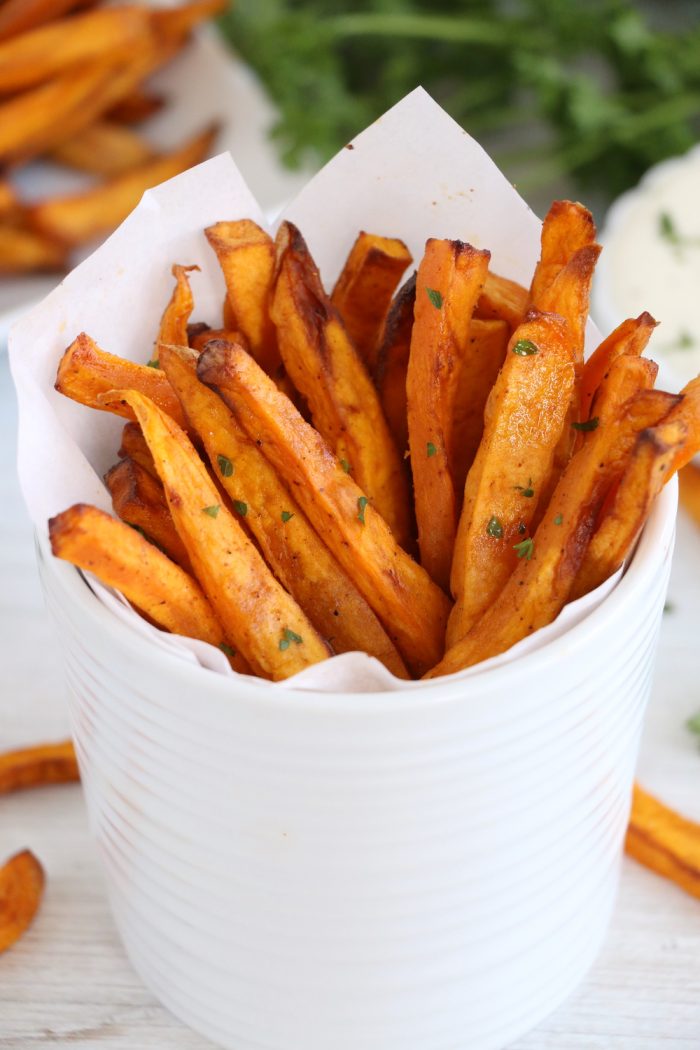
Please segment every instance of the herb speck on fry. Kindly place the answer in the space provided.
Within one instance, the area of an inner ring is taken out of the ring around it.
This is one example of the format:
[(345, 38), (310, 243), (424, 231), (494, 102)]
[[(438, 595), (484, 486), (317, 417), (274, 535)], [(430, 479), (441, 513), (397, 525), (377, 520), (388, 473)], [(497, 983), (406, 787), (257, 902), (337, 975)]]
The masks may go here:
[(294, 513), (285, 510), (281, 512), (281, 519), (284, 524), (294, 517)]
[(437, 452), (437, 448), (433, 442), (427, 442), (427, 454), (428, 458), (435, 456)]
[(530, 537), (529, 537), (514, 545), (513, 548), (516, 552), (518, 558), (524, 558), (529, 561), (531, 558), (534, 551), (534, 540)]
[(202, 508), (203, 512), (204, 513), (213, 518), (216, 518), (218, 514), (220, 509), (220, 505), (219, 504), (213, 505)]
[(426, 288), (426, 292), (431, 303), (438, 310), (442, 308), (443, 302), (443, 297), (440, 291), (430, 288)]
[(534, 342), (528, 339), (521, 339), (516, 342), (511, 351), (518, 356), (531, 356), (539, 353), (539, 349)]
[(155, 359), (152, 359), (147, 362), (147, 367), (156, 369), (160, 369), (160, 365), (159, 361)]
[(219, 647), (223, 653), (231, 659), (235, 658), (236, 652), (232, 647), (225, 643), (220, 643)]
[(562, 525), (563, 521), (563, 515), (560, 513), (555, 516), (553, 520), (555, 525), (559, 526)]
[(340, 464), (344, 472), (348, 475), (351, 471), (351, 466), (347, 459), (340, 459)]
[(532, 487), (532, 479), (530, 478), (526, 486), (515, 485), (514, 488), (515, 490), (520, 492), (525, 498), (532, 498), (534, 495), (534, 490)]
[(358, 516), (357, 514), (358, 521), (364, 525), (365, 523), (365, 509), (369, 502), (368, 498), (364, 496), (360, 496), (357, 501), (358, 509)]
[(599, 425), (599, 417), (593, 417), (588, 420), (583, 422), (572, 422), (571, 425), (572, 429), (581, 432), (591, 432), (596, 430)]
[(248, 506), (245, 502), (238, 500), (234, 500), (233, 505), (235, 509), (241, 516), (246, 517), (248, 510)]
[(234, 465), (230, 459), (222, 454), (217, 455), (217, 461), (221, 475), (224, 477), (231, 477), (234, 472)]
[(487, 534), (492, 537), (498, 539), (502, 539), (504, 531), (500, 521), (496, 516), (492, 516), (487, 524), (486, 529)]
[(283, 651), (287, 650), (292, 642), (300, 645), (303, 641), (303, 637), (288, 628), (285, 628), (282, 638), (279, 643), (279, 650)]

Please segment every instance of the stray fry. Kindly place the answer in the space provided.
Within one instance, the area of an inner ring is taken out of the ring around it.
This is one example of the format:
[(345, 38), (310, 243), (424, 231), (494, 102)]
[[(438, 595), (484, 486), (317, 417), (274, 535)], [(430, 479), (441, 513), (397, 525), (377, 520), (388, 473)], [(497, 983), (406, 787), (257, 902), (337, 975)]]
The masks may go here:
[(14, 855), (0, 869), (0, 954), (10, 948), (25, 932), (31, 924), (37, 912), (42, 898), (45, 880), (43, 868), (35, 856), (28, 849)]
[(0, 754), (0, 795), (24, 789), (45, 786), (50, 784), (74, 782), (79, 780), (79, 771), (72, 742), (68, 740), (60, 743), (44, 745), (7, 752)]
[(159, 358), (159, 344), (164, 343), (182, 346), (188, 346), (188, 322), (194, 306), (194, 301), (187, 273), (200, 270), (198, 266), (184, 266), (176, 264), (172, 266), (172, 274), (176, 280), (176, 284), (168, 304), (162, 316), (153, 354), (153, 361), (157, 362)]
[(596, 229), (592, 214), (581, 204), (563, 200), (553, 202), (543, 223), (541, 237), (541, 255), (534, 274), (530, 290), (530, 305), (543, 310), (542, 297), (576, 252), (580, 249), (595, 244)]
[(670, 879), (692, 896), (700, 898), (700, 825), (682, 817), (635, 784), (632, 807), (625, 845), (626, 852), (640, 863), (659, 874)]
[(118, 124), (105, 121), (97, 121), (54, 148), (50, 155), (55, 162), (86, 172), (107, 177), (117, 176), (154, 158), (154, 150), (145, 140), (129, 129)]

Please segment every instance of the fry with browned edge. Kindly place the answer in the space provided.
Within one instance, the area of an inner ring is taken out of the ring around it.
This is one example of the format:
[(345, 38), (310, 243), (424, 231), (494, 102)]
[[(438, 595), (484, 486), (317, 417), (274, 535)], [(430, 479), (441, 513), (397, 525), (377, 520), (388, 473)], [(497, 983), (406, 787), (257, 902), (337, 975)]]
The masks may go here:
[(396, 294), (387, 315), (377, 354), (377, 362), (374, 378), (384, 413), (398, 450), (402, 454), (408, 450), (408, 430), (406, 380), (414, 315), (416, 287), (415, 271)]
[(312, 426), (307, 424), (292, 404), (242, 348), (217, 344), (208, 347), (198, 361), (197, 370), (201, 381), (216, 387), (251, 437), (256, 442), (290, 488), (307, 517), (384, 626), (411, 671), (421, 674), (442, 654), (445, 626), (450, 604), (446, 596), (396, 542), (388, 526)]
[(602, 342), (584, 364), (581, 375), (580, 390), (580, 406), (579, 419), (584, 422), (589, 419), (594, 396), (607, 371), (616, 358), (623, 355), (640, 356), (643, 352), (657, 323), (649, 313), (644, 312), (635, 319), (626, 319), (606, 338)]
[(31, 924), (38, 910), (42, 898), (45, 880), (43, 868), (37, 858), (27, 849), (11, 857), (0, 869), (0, 954), (10, 948), (25, 932)]
[(671, 880), (692, 896), (700, 898), (700, 825), (683, 817), (660, 802), (636, 784), (634, 788), (632, 807), (625, 844), (627, 854), (651, 870)]
[(45, 786), (51, 784), (73, 782), (79, 780), (79, 771), (73, 745), (70, 739), (59, 743), (48, 744), (0, 753), (0, 795), (24, 789)]
[(133, 421), (126, 422), (122, 431), (121, 442), (118, 452), (119, 459), (129, 458), (135, 462), (153, 477), (158, 480), (158, 475), (149, 449), (141, 432), (139, 425)]
[(580, 203), (563, 200), (558, 200), (553, 202), (543, 222), (541, 234), (541, 254), (532, 279), (530, 291), (530, 305), (542, 310), (541, 298), (561, 271), (565, 267), (577, 250), (595, 243), (596, 229), (592, 214)]
[(159, 358), (159, 344), (163, 343), (184, 346), (188, 346), (188, 322), (194, 307), (194, 300), (188, 276), (191, 271), (199, 271), (199, 267), (195, 265), (186, 266), (174, 264), (171, 271), (176, 283), (169, 301), (162, 315), (157, 336), (155, 341), (152, 362), (157, 362)]

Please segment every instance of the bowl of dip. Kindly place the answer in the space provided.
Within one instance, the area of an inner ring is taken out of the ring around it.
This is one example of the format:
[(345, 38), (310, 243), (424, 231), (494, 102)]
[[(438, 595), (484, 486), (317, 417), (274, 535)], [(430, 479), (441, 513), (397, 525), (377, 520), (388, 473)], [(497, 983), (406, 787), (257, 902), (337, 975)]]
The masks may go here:
[(638, 185), (618, 198), (609, 209), (600, 239), (604, 248), (598, 267), (592, 294), (592, 313), (602, 330), (609, 331), (626, 318), (636, 316), (646, 309), (661, 323), (653, 338), (652, 355), (661, 368), (657, 386), (676, 392), (700, 372), (700, 312), (697, 306), (700, 281), (700, 144), (686, 154), (660, 163), (649, 170)]

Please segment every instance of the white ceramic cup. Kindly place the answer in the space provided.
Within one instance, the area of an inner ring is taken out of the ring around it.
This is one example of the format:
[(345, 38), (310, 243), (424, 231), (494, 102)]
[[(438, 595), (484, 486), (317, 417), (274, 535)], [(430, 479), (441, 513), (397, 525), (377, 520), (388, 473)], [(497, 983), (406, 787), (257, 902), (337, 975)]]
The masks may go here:
[(274, 689), (250, 679), (233, 680), (162, 654), (101, 604), (75, 569), (52, 558), (42, 538), (38, 555), (47, 601), (65, 656), (74, 732), (92, 827), (104, 865), (116, 922), (133, 965), (150, 988), (178, 1017), (231, 1050), (484, 1050), (503, 1047), (549, 1014), (580, 981), (601, 946), (614, 900), (642, 718), (651, 684), (656, 639), (670, 570), (677, 494), (674, 481), (658, 500), (626, 573), (608, 598), (582, 622), (554, 642), (509, 664), (461, 680), (453, 675), (411, 691), (352, 695)]

